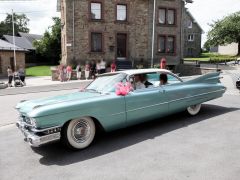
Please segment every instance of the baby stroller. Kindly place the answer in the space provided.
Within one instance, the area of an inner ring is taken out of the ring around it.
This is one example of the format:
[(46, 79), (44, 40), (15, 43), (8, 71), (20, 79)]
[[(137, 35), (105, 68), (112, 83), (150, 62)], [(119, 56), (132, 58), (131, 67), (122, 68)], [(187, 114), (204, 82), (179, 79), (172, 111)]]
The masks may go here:
[(20, 87), (24, 86), (24, 81), (23, 83), (21, 79), (20, 78), (20, 77), (18, 73), (14, 73), (14, 77), (13, 75), (14, 81), (14, 86), (16, 87)]

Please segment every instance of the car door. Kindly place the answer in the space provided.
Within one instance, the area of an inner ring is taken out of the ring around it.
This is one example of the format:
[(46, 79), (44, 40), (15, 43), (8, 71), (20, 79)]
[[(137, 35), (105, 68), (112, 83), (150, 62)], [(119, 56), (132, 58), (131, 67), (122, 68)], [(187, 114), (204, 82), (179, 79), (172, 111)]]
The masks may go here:
[(186, 109), (186, 98), (189, 93), (189, 92), (185, 86), (179, 79), (174, 76), (170, 74), (167, 74), (168, 79), (168, 83), (165, 85), (163, 85), (161, 86), (168, 100), (169, 110), (169, 114), (172, 113), (180, 111)]
[[(165, 93), (162, 87), (157, 86), (157, 87), (152, 86), (152, 87), (142, 89), (134, 90), (135, 91), (129, 93), (125, 98), (126, 103), (126, 107), (127, 125), (131, 125), (143, 122), (152, 119), (160, 117), (165, 115), (168, 111), (168, 106), (167, 99), (165, 95)], [(156, 76), (159, 77), (159, 75)]]

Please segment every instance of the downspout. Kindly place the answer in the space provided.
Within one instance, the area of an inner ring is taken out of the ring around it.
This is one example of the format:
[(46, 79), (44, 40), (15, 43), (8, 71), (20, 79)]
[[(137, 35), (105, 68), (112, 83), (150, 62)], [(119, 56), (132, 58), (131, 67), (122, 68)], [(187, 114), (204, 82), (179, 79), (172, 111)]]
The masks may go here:
[(72, 15), (72, 19), (73, 23), (72, 21), (73, 27), (73, 33), (72, 31), (73, 35), (72, 45), (73, 53), (73, 58), (71, 59), (75, 59), (75, 0), (72, 0), (73, 4), (72, 2), (72, 10), (73, 8)]
[(155, 40), (154, 42), (155, 32), (155, 20), (156, 12), (155, 14), (156, 10), (156, 0), (154, 0), (153, 14), (152, 29), (152, 47), (151, 62), (151, 66), (153, 69), (153, 65), (154, 53), (154, 44)]
[[(16, 54), (16, 50), (15, 41), (15, 34), (14, 21), (14, 17), (13, 8), (12, 10), (12, 23), (13, 33), (13, 37), (14, 51), (14, 71), (17, 71)], [(11, 68), (13, 68), (12, 66)]]
[(181, 22), (180, 37), (180, 46), (181, 44), (180, 51), (180, 64), (181, 64), (183, 57), (183, 47), (185, 42), (184, 41), (183, 33), (184, 19), (185, 18), (184, 13), (185, 2), (181, 2)]

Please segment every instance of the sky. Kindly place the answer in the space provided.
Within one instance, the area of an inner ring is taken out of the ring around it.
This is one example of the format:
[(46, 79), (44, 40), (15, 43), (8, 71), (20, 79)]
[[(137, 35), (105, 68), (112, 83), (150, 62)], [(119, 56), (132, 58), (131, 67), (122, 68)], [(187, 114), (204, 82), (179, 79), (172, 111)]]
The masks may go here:
[(3, 21), (6, 17), (6, 13), (12, 13), (12, 9), (14, 10), (13, 11), (18, 13), (20, 12), (25, 13), (28, 18), (30, 19), (28, 27), (30, 29), (30, 33), (42, 35), (48, 28), (50, 26), (53, 24), (52, 17), (60, 17), (60, 13), (56, 12), (56, 8), (57, 2), (56, 0), (24, 0), (16, 2), (7, 2), (7, 0), (0, 0), (0, 21)]
[(202, 36), (202, 45), (206, 40), (207, 32), (211, 29), (209, 25), (207, 24), (211, 24), (215, 21), (221, 19), (226, 16), (230, 14), (235, 12), (240, 11), (240, 0), (192, 0), (195, 1), (191, 4), (187, 4), (187, 6), (186, 6), (193, 16), (198, 23), (201, 27), (203, 29), (204, 33)]
[[(4, 20), (6, 16), (5, 13), (11, 13), (12, 9), (16, 12), (24, 12), (30, 20), (29, 25), (30, 33), (39, 34), (43, 34), (47, 30), (49, 26), (53, 24), (52, 17), (56, 16), (60, 17), (60, 13), (56, 11), (56, 0), (30, 0), (32, 1), (23, 0), (19, 2), (7, 2), (7, 0), (0, 0), (0, 21)], [(206, 41), (206, 37), (207, 33), (210, 29), (209, 23), (213, 23), (213, 22), (226, 16), (234, 12), (240, 11), (240, 0), (193, 0), (193, 3), (186, 6), (204, 31), (205, 32), (202, 37), (202, 45)]]

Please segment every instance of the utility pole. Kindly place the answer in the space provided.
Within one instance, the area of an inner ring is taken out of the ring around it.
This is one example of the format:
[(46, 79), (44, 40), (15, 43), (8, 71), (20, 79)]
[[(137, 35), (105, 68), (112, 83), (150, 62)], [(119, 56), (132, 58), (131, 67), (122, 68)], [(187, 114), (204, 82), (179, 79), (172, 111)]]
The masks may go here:
[(12, 25), (13, 33), (13, 37), (14, 51), (14, 70), (16, 71), (17, 70), (16, 67), (16, 52), (15, 48), (16, 50), (15, 45), (15, 34), (14, 21), (14, 17), (13, 8), (12, 11)]
[(154, 42), (155, 34), (155, 23), (156, 9), (156, 0), (154, 0), (153, 3), (153, 12), (152, 27), (152, 46), (151, 51), (152, 49), (151, 56), (151, 68), (153, 68), (154, 62), (154, 46), (155, 40)]

